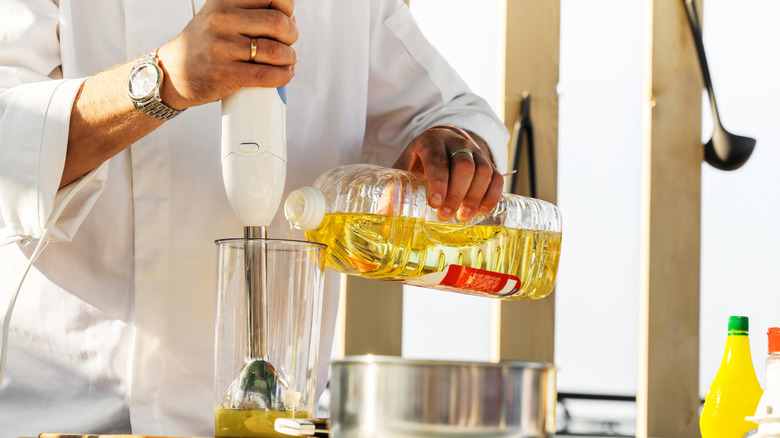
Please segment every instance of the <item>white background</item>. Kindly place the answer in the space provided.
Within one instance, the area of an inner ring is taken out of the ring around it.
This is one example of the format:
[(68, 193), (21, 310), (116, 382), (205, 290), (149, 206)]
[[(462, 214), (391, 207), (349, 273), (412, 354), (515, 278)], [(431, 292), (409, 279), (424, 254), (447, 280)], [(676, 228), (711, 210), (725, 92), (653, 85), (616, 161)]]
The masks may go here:
[[(556, 293), (556, 365), (560, 366), (559, 391), (617, 394), (636, 394), (638, 264), (639, 260), (640, 119), (642, 59), (643, 2), (619, 0), (561, 0), (559, 152), (559, 204), (564, 218), (564, 239)], [(735, 172), (721, 172), (704, 164), (702, 185), (701, 354), (700, 392), (703, 396), (722, 358), (728, 315), (735, 314), (750, 316), (753, 359), (762, 386), (767, 327), (780, 325), (780, 175), (780, 102), (780, 26), (776, 25), (780, 4), (775, 0), (705, 0), (704, 40), (722, 120), (727, 130), (758, 139), (757, 149), (747, 165)], [(475, 91), (495, 106), (498, 0), (412, 0), (412, 11), (428, 37)], [(407, 287), (404, 306), (404, 357), (487, 360), (489, 356), (489, 300)], [(703, 142), (709, 139), (713, 127), (708, 105), (703, 108)]]

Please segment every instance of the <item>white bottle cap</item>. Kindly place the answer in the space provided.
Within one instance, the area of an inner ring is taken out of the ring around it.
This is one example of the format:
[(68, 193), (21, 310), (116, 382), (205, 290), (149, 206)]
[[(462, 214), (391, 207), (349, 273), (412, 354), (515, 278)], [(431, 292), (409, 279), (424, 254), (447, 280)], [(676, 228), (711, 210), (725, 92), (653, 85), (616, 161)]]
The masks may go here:
[(321, 190), (313, 187), (304, 187), (290, 193), (285, 202), (285, 216), (290, 223), (297, 228), (304, 231), (310, 231), (319, 227), (323, 220), (326, 210), (326, 202), (325, 197)]

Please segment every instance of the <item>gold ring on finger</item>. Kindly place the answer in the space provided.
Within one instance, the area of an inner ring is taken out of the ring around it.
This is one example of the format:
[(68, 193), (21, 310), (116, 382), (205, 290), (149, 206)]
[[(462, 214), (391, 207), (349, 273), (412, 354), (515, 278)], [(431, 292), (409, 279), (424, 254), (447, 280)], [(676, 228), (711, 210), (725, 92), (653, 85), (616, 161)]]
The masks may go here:
[(473, 159), (473, 152), (466, 148), (459, 148), (451, 153), (450, 156), (451, 159), (456, 155), (460, 153), (464, 153), (467, 154)]
[(255, 38), (251, 38), (250, 57), (249, 61), (251, 62), (255, 62), (255, 57), (257, 53), (257, 39)]

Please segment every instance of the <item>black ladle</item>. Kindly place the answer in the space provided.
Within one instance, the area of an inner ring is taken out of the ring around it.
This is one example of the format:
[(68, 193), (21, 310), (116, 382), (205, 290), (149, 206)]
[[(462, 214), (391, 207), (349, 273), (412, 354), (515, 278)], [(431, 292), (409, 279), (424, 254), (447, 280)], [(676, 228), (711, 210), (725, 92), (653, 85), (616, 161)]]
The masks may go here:
[(706, 162), (717, 169), (726, 170), (734, 170), (740, 168), (748, 159), (756, 146), (756, 140), (752, 138), (736, 135), (726, 131), (720, 120), (703, 44), (700, 21), (694, 0), (683, 0), (696, 48), (705, 86), (707, 90), (714, 122), (713, 136), (704, 146), (704, 158)]

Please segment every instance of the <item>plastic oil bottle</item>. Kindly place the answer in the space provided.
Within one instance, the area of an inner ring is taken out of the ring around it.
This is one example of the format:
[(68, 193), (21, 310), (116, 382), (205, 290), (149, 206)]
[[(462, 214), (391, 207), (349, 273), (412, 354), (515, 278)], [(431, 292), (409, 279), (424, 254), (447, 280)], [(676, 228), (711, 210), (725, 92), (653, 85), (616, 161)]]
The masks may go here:
[(753, 415), (763, 392), (758, 382), (751, 357), (748, 334), (749, 328), (748, 318), (744, 316), (730, 316), (728, 323), (728, 333), (724, 355), (718, 371), (709, 389), (705, 399), (704, 406), (700, 419), (700, 427), (702, 438), (726, 438), (730, 437), (739, 438), (749, 431), (757, 427), (756, 423), (744, 419)]
[(311, 187), (305, 187), (291, 192), (285, 204), (285, 214), (292, 225), (306, 232), (306, 239), (327, 245), (327, 266), (340, 272), (372, 278), (399, 281), (413, 285), (505, 299), (532, 299), (546, 297), (553, 289), (560, 257), (561, 239), (561, 218), (557, 207), (549, 202), (505, 193), (494, 210), (462, 224), (455, 219), (446, 222), (439, 221), (435, 210), (428, 207), (427, 200), (427, 180), (420, 174), (365, 164), (338, 167), (320, 176)]

